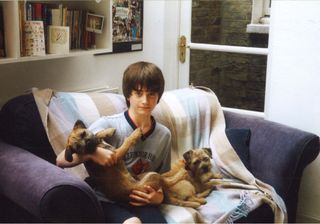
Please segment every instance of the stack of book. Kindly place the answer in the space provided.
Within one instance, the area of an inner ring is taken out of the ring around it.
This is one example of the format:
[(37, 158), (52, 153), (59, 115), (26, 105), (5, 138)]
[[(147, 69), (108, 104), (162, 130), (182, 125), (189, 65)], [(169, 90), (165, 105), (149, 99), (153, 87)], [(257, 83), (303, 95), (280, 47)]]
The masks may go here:
[[(62, 26), (69, 27), (69, 43), (70, 49), (89, 49), (95, 46), (95, 32), (88, 32), (86, 29), (86, 16), (89, 10), (77, 9), (70, 9), (62, 4), (55, 4), (47, 2), (29, 2), (19, 1), (20, 28), (21, 32), (20, 36), (22, 40), (25, 39), (25, 35), (24, 26), (25, 21), (42, 21), (43, 23), (44, 34), (45, 44), (45, 52), (49, 53), (49, 25), (58, 26)], [(25, 56), (25, 41), (21, 41), (21, 54)]]

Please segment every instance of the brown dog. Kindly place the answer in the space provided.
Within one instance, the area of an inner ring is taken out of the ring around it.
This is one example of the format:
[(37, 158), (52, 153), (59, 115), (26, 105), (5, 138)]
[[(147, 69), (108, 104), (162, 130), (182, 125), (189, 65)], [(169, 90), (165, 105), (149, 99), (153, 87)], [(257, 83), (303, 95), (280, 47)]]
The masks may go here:
[(221, 172), (214, 173), (212, 170), (212, 166), (211, 162), (212, 154), (210, 149), (206, 148), (200, 149), (194, 149), (190, 150), (183, 154), (184, 160), (177, 161), (169, 172), (162, 174), (163, 181), (164, 199), (166, 203), (182, 206), (197, 208), (201, 205), (206, 203), (205, 199), (220, 181), (216, 179), (221, 179), (222, 177)]
[(141, 176), (141, 180), (136, 180), (128, 171), (122, 159), (131, 146), (135, 144), (142, 134), (141, 129), (136, 129), (125, 141), (120, 147), (116, 149), (105, 141), (114, 134), (115, 130), (112, 128), (101, 131), (94, 135), (93, 133), (88, 130), (82, 121), (78, 120), (75, 124), (73, 129), (68, 138), (65, 153), (65, 158), (68, 162), (73, 160), (72, 154), (75, 153), (81, 154), (92, 153), (95, 151), (97, 146), (102, 147), (108, 150), (113, 150), (116, 154), (118, 160), (117, 165), (110, 167), (98, 165), (92, 161), (85, 162), (86, 169), (96, 185), (97, 189), (105, 194), (107, 198), (115, 201), (126, 202), (130, 201), (129, 195), (133, 189), (137, 189), (143, 191), (146, 184), (152, 187), (156, 190), (158, 190), (162, 184), (161, 176), (155, 172), (149, 172)]

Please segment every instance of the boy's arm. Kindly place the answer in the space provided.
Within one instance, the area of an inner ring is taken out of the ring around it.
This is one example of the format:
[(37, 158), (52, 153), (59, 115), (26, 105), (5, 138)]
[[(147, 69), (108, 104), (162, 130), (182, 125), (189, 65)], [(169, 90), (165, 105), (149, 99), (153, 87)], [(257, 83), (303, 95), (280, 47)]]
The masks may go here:
[(61, 151), (63, 152), (60, 152), (56, 159), (56, 165), (62, 168), (64, 168), (73, 167), (82, 163), (86, 161), (88, 158), (87, 159), (84, 155), (80, 156), (77, 154), (72, 154), (73, 159), (72, 162), (67, 161), (65, 158), (65, 150)]

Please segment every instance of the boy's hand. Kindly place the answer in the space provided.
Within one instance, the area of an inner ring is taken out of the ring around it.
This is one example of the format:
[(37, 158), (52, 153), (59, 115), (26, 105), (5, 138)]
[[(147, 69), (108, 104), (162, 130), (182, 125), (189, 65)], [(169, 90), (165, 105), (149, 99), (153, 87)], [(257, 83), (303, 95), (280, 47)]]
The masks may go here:
[(164, 198), (163, 192), (161, 188), (157, 191), (151, 187), (147, 185), (144, 187), (145, 191), (133, 190), (131, 194), (130, 195), (131, 200), (130, 203), (131, 204), (135, 206), (144, 206), (149, 204), (153, 205), (157, 205), (161, 204)]
[(89, 159), (98, 164), (102, 166), (108, 166), (108, 167), (116, 165), (117, 161), (116, 155), (113, 151), (104, 149), (105, 148), (97, 147), (96, 151), (92, 154), (88, 154), (89, 158)]

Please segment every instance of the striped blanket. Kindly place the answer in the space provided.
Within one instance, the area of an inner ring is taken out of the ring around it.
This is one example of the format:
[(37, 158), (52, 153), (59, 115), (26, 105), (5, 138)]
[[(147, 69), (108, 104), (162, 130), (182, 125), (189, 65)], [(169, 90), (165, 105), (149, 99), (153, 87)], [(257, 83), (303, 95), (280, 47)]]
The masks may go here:
[[(286, 210), (284, 202), (271, 186), (257, 179), (247, 170), (230, 144), (225, 134), (225, 122), (222, 110), (218, 100), (214, 93), (194, 88), (186, 88), (165, 92), (153, 113), (156, 120), (169, 128), (172, 134), (172, 162), (181, 157), (184, 152), (192, 148), (209, 147), (213, 150), (213, 159), (223, 173), (225, 183), (220, 186), (209, 195), (206, 204), (197, 209), (188, 208), (164, 204), (160, 206), (169, 223), (218, 223), (225, 222), (230, 223), (244, 216), (264, 203), (269, 204), (274, 212), (275, 216), (274, 222), (281, 223), (287, 221)], [(56, 154), (60, 153), (66, 145), (66, 139), (77, 119), (82, 119), (88, 126), (99, 117), (118, 113), (127, 109), (123, 95), (108, 93), (78, 93), (56, 92), (50, 89), (38, 90), (34, 88), (33, 93), (45, 128), (50, 142)], [(69, 171), (83, 178), (88, 176), (83, 164), (73, 168), (69, 168)]]

